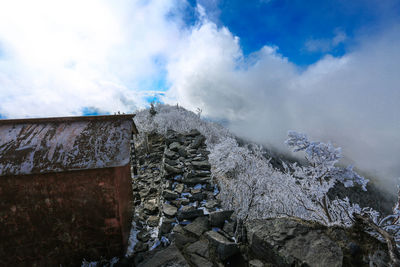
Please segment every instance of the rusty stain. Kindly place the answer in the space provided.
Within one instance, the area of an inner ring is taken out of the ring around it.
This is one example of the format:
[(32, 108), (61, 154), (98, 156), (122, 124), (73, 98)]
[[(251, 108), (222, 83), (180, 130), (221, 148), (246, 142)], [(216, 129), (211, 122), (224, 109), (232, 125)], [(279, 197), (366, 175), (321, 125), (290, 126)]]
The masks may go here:
[(3, 189), (0, 199), (0, 266), (80, 266), (83, 258), (90, 261), (98, 260), (102, 257), (110, 258), (117, 255), (122, 256), (127, 244), (131, 224), (132, 196), (130, 165), (126, 166), (62, 172), (33, 174), (14, 176), (1, 176), (0, 185)]
[(101, 256), (108, 257), (122, 255), (127, 244), (131, 224), (132, 196), (130, 165), (130, 147), (131, 135), (138, 132), (132, 119), (134, 115), (74, 117), (12, 120), (0, 120), (0, 241), (0, 266), (79, 266), (83, 258), (90, 260), (98, 260)]
[(7, 120), (0, 120), (0, 176), (55, 172), (84, 169), (91, 169), (122, 166), (129, 164), (130, 154), (129, 145), (132, 133), (138, 133), (133, 121), (134, 115), (110, 115), (108, 116), (95, 116), (29, 119)]

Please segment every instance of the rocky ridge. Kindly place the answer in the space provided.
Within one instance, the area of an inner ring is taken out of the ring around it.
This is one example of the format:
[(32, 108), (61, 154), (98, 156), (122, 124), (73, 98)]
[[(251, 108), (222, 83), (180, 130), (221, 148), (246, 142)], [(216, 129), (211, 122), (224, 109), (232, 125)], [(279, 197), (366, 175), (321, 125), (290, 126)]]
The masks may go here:
[(371, 266), (386, 266), (387, 256), (385, 245), (356, 227), (346, 229), (338, 227), (327, 227), (314, 222), (309, 222), (294, 218), (275, 218), (250, 221), (244, 224), (236, 218), (233, 211), (223, 210), (218, 199), (218, 186), (211, 180), (211, 167), (208, 161), (208, 153), (205, 143), (205, 139), (196, 129), (183, 135), (170, 131), (165, 135), (149, 134), (144, 143), (137, 147), (138, 174), (133, 179), (133, 186), (135, 207), (131, 240), (131, 246), (128, 250), (129, 257), (120, 260), (115, 266), (288, 266)]

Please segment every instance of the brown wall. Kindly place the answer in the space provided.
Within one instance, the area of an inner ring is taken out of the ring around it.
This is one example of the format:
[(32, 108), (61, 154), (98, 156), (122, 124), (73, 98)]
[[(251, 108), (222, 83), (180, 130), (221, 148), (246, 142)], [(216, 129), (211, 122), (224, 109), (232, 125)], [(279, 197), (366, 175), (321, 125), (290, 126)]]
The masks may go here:
[(32, 175), (10, 176), (0, 176), (0, 266), (60, 266), (79, 266), (83, 258), (87, 260), (97, 260), (101, 257), (109, 258), (122, 255), (125, 251), (130, 228), (132, 195), (130, 172), (130, 166)]

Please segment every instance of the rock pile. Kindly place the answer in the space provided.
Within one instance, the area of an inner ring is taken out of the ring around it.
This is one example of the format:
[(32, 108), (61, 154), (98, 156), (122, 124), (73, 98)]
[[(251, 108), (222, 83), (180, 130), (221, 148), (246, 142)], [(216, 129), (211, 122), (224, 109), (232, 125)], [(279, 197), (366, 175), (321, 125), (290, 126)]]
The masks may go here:
[(208, 161), (208, 152), (205, 145), (205, 138), (197, 130), (193, 130), (185, 135), (170, 131), (165, 137), (157, 134), (149, 135), (146, 147), (140, 149), (148, 153), (139, 153), (138, 159), (139, 165), (138, 175), (133, 179), (133, 186), (135, 203), (134, 222), (134, 235), (131, 240), (134, 245), (133, 251), (127, 252), (132, 254), (131, 260), (137, 266), (161, 266), (173, 263), (182, 266), (213, 266), (218, 263), (223, 265), (229, 263), (233, 257), (240, 255), (239, 247), (233, 237), (235, 229), (235, 221), (230, 218), (234, 211), (224, 211), (215, 196), (219, 193), (217, 185), (212, 184), (211, 177), (211, 167)]

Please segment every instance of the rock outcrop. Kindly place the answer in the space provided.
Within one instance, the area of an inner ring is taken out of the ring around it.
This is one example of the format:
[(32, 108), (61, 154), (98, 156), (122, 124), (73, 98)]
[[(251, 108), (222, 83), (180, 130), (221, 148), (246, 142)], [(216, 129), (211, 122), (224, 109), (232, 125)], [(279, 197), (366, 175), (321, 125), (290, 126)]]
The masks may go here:
[(223, 210), (217, 196), (219, 192), (211, 177), (211, 169), (205, 144), (205, 139), (198, 131), (194, 130), (186, 134), (180, 134), (171, 131), (165, 136), (154, 134), (148, 135), (147, 142), (141, 147), (137, 148), (138, 173), (133, 180), (135, 207), (130, 249), (128, 251), (129, 257), (122, 260), (116, 265), (123, 266), (245, 266), (263, 267), (270, 266), (370, 266), (387, 266), (387, 250), (384, 244), (357, 228), (326, 227), (318, 223), (301, 220), (297, 218), (275, 218), (245, 222), (235, 219), (234, 211)]
[(248, 251), (251, 258), (255, 259), (259, 262), (263, 262), (264, 266), (270, 264), (276, 266), (370, 266), (370, 262), (375, 264), (371, 266), (387, 266), (384, 262), (388, 262), (386, 245), (372, 237), (361, 229), (354, 227), (350, 228), (334, 227), (327, 227), (318, 223), (306, 221), (296, 218), (271, 218), (273, 219), (255, 220), (247, 223)]

